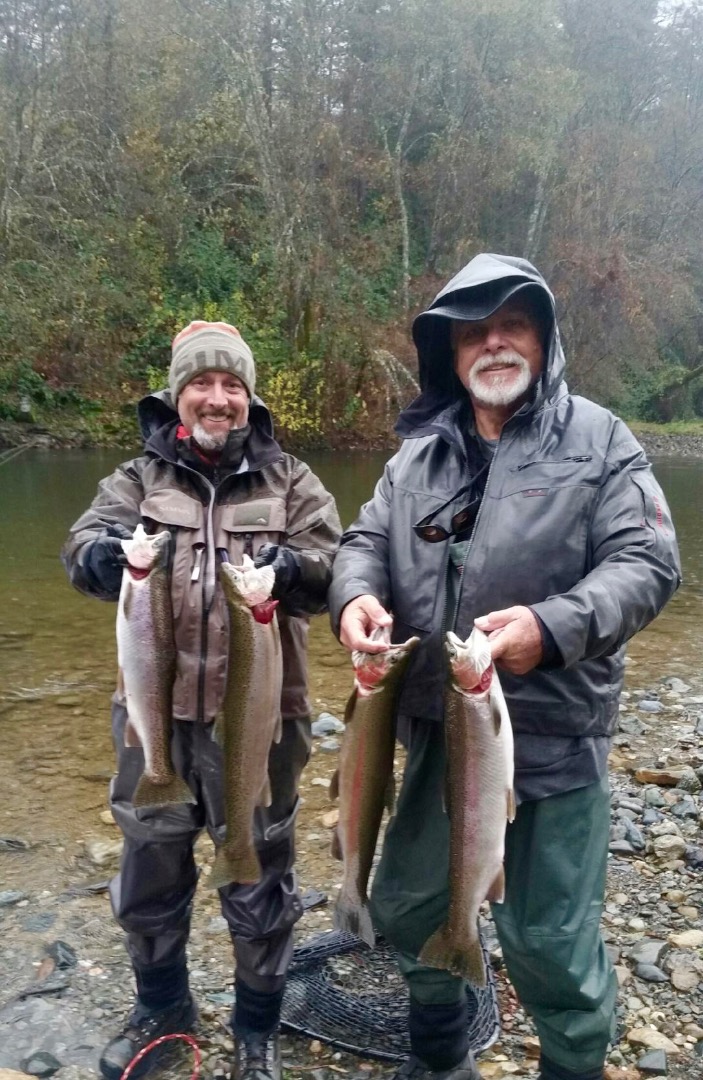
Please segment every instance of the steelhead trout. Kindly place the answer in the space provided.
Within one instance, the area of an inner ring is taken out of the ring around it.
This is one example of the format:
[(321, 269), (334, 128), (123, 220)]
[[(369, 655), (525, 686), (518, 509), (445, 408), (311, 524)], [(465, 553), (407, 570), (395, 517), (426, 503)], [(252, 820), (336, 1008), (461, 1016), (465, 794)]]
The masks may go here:
[(195, 799), (187, 784), (174, 770), (170, 750), (172, 715), (172, 694), (176, 657), (169, 580), (167, 568), (170, 539), (168, 530), (148, 536), (140, 523), (131, 539), (121, 541), (128, 562), (123, 574), (118, 606), (116, 634), (120, 683), (125, 693), (128, 719), (125, 730), (125, 746), (142, 746), (145, 761), (144, 770), (137, 784), (132, 801), (134, 806), (156, 806), (174, 803), (194, 803)]
[(450, 631), (445, 638), (450, 667), (445, 700), (445, 732), (447, 751), (446, 806), (450, 821), (449, 904), (446, 922), (427, 940), (418, 957), (422, 963), (452, 972), (478, 986), (486, 986), (484, 959), (478, 934), (478, 911), (484, 899), (501, 903), (504, 897), (504, 843), (506, 823), (516, 816), (513, 786), (513, 741), (511, 724), (486, 635), (476, 627), (465, 643)]
[(247, 555), (241, 567), (224, 562), (219, 569), (229, 615), (229, 648), (226, 687), (222, 716), (216, 721), (215, 736), (223, 749), (226, 835), (223, 843), (218, 846), (209, 885), (218, 888), (233, 883), (257, 883), (262, 876), (254, 842), (253, 823), (255, 807), (271, 804), (271, 795), (268, 772), (270, 746), (281, 738), (281, 697), (283, 674), (280, 637), (275, 610), (278, 602), (270, 599), (276, 573), (269, 565), (257, 569)]
[[(367, 887), (384, 808), (392, 806), (396, 710), (397, 698), (410, 656), (420, 638), (414, 637), (401, 644), (392, 645), (386, 652), (375, 654), (352, 652), (355, 681), (345, 712), (345, 727), (340, 754), (340, 766), (331, 786), (331, 796), (340, 798), (339, 819), (332, 853), (343, 860), (343, 880), (335, 911), (335, 926), (353, 933), (373, 947), (374, 933), (368, 906)], [(390, 629), (378, 628), (372, 636), (376, 640), (390, 641)]]

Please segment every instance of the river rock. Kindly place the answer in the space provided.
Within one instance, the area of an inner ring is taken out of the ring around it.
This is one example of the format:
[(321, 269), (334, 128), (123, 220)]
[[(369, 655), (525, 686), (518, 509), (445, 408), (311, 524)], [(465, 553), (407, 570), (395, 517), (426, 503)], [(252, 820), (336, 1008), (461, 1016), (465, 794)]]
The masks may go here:
[(652, 839), (652, 852), (657, 859), (664, 861), (669, 861), (682, 858), (686, 849), (686, 845), (685, 841), (682, 837), (671, 834), (666, 834)]
[(692, 929), (680, 933), (669, 935), (668, 941), (678, 948), (690, 948), (694, 949), (703, 946), (703, 931)]
[(651, 1027), (639, 1027), (631, 1029), (627, 1032), (626, 1037), (631, 1044), (644, 1046), (653, 1050), (661, 1050), (672, 1056), (678, 1056), (681, 1052), (678, 1046), (664, 1034)]
[(683, 769), (665, 769), (643, 768), (637, 770), (634, 775), (637, 780), (644, 784), (655, 785), (661, 787), (675, 787), (678, 783), (684, 771)]
[(37, 1077), (44, 1078), (51, 1076), (61, 1068), (61, 1063), (50, 1052), (42, 1051), (33, 1054), (27, 1059), (21, 1063), (22, 1067), (29, 1075)]
[(313, 736), (318, 737), (335, 734), (343, 732), (345, 726), (343, 722), (331, 714), (326, 712), (322, 712), (315, 721), (312, 722), (311, 729)]
[(85, 840), (85, 849), (88, 857), (96, 866), (101, 866), (114, 860), (118, 859), (121, 854), (123, 845), (121, 840), (117, 841), (108, 841), (97, 839)]
[(665, 972), (655, 965), (651, 964), (637, 964), (634, 971), (636, 977), (648, 982), (657, 983), (669, 982), (669, 978)]
[(700, 792), (703, 786), (700, 779), (695, 771), (692, 767), (684, 767), (676, 787), (694, 794)]
[(697, 988), (700, 983), (700, 974), (691, 968), (677, 968), (672, 971), (671, 978), (671, 983), (678, 991), (685, 992), (689, 992)]
[(340, 740), (332, 737), (328, 737), (321, 740), (319, 744), (319, 749), (326, 752), (337, 752), (340, 748)]
[(12, 890), (5, 890), (0, 893), (0, 908), (5, 907), (9, 907), (19, 903), (22, 901), (27, 899), (27, 894), (20, 891)]
[(644, 712), (652, 714), (656, 714), (664, 711), (664, 706), (660, 701), (652, 699), (642, 699), (637, 704), (637, 708)]
[(669, 945), (667, 941), (650, 938), (645, 938), (633, 945), (629, 953), (629, 958), (636, 964), (659, 966), (661, 959), (669, 950)]
[(654, 1050), (642, 1056), (637, 1063), (637, 1067), (644, 1075), (656, 1075), (667, 1076), (668, 1070), (666, 1052), (660, 1049)]
[(665, 679), (663, 684), (670, 690), (675, 693), (682, 694), (690, 693), (691, 689), (691, 686), (677, 677), (672, 677)]

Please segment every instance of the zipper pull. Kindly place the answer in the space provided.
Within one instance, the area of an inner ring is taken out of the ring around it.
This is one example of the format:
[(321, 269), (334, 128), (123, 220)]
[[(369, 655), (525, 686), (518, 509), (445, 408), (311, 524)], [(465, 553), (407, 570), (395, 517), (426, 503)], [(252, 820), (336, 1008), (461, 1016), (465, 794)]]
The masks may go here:
[(195, 549), (195, 562), (189, 579), (193, 582), (197, 582), (199, 580), (201, 572), (204, 550), (204, 545), (197, 545)]

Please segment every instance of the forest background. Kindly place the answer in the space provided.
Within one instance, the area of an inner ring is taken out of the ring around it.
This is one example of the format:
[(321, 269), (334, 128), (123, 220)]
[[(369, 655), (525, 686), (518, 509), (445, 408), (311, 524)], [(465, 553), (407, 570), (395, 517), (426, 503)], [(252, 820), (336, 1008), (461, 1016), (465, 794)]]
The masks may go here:
[(538, 266), (554, 289), (566, 343), (569, 386), (635, 420), (684, 421), (703, 417), (703, 0), (664, 4), (643, 0), (0, 0), (0, 421), (39, 424), (73, 442), (135, 442), (134, 403), (146, 389), (164, 385), (172, 334), (194, 317), (234, 322), (252, 346), (258, 365), (259, 387), (285, 440), (296, 444), (375, 445), (387, 438), (397, 411), (418, 390), (409, 323), (456, 270), (481, 249), (527, 257)]

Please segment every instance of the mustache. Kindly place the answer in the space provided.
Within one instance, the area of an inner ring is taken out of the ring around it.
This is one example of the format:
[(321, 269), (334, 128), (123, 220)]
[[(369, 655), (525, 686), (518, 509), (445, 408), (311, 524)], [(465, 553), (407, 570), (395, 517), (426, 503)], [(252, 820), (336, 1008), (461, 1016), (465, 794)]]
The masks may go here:
[(518, 353), (514, 350), (506, 350), (498, 354), (491, 354), (487, 353), (478, 358), (472, 369), (473, 373), (479, 373), (493, 366), (498, 362), (502, 365), (519, 367), (522, 370), (528, 369), (527, 361)]

